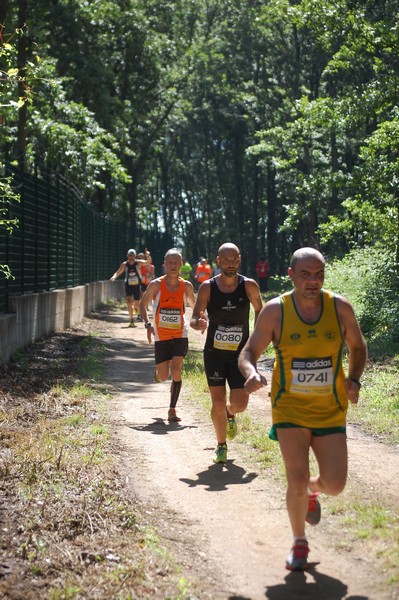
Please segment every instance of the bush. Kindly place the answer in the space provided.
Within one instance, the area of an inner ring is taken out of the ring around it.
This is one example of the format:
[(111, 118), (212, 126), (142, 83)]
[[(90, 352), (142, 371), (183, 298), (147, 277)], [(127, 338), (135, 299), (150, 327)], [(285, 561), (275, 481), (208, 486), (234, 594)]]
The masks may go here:
[(385, 248), (376, 247), (370, 248), (354, 249), (341, 260), (336, 260), (329, 264), (326, 270), (325, 287), (348, 298), (353, 305), (362, 330), (368, 341), (370, 351), (376, 354), (391, 354), (399, 351), (399, 315), (398, 306), (399, 280), (393, 253)]

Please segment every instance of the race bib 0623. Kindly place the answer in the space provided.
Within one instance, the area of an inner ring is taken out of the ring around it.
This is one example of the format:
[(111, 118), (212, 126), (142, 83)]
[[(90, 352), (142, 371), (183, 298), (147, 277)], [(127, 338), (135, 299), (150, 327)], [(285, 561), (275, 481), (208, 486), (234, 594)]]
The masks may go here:
[(128, 274), (128, 285), (138, 285), (139, 283), (139, 278), (137, 274), (132, 272)]

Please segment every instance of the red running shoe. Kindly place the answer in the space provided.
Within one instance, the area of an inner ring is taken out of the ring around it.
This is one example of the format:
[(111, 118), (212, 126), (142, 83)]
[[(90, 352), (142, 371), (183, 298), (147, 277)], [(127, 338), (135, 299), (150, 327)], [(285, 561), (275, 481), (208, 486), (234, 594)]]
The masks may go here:
[(316, 492), (308, 496), (308, 510), (305, 519), (307, 523), (311, 525), (315, 525), (319, 523), (321, 516), (321, 506), (319, 501), (317, 498), (320, 492)]
[(286, 560), (286, 569), (293, 571), (303, 571), (310, 567), (309, 566), (307, 559), (309, 552), (308, 542), (305, 540), (299, 541), (291, 548), (291, 552)]

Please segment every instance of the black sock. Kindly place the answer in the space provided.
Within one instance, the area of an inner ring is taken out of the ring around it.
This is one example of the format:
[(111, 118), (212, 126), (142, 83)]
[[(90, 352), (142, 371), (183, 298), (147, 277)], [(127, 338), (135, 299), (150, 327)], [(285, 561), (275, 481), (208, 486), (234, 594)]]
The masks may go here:
[(181, 379), (180, 381), (176, 381), (172, 380), (171, 389), (170, 409), (171, 408), (175, 408), (178, 400), (181, 388), (182, 383)]

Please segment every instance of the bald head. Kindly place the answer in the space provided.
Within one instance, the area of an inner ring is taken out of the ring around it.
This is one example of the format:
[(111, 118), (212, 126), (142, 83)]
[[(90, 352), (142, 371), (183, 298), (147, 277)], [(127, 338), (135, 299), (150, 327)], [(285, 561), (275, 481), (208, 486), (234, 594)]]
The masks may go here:
[(220, 267), (223, 276), (230, 279), (235, 277), (237, 275), (241, 260), (239, 248), (234, 244), (229, 242), (222, 244), (219, 248), (217, 258), (217, 262)]
[(305, 247), (299, 249), (294, 252), (291, 258), (290, 265), (291, 269), (294, 270), (296, 265), (299, 261), (311, 259), (315, 259), (319, 261), (325, 266), (325, 260), (322, 254), (317, 250), (313, 248), (309, 247)]
[(221, 245), (218, 250), (218, 256), (222, 255), (220, 254), (225, 254), (232, 251), (237, 253), (238, 256), (240, 253), (239, 248), (234, 244), (229, 242)]

